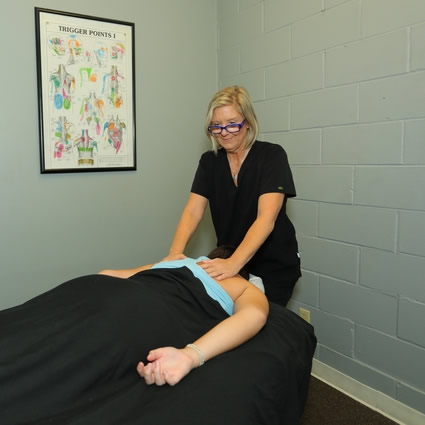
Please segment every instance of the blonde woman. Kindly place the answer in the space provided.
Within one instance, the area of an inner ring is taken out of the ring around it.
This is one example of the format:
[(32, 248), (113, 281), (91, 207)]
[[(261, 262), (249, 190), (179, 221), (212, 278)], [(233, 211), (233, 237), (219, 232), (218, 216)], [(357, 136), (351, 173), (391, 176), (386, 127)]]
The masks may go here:
[(262, 278), (266, 295), (269, 300), (285, 306), (292, 294), (295, 283), (301, 275), (298, 248), (295, 230), (286, 213), (286, 203), (288, 198), (296, 196), (295, 188), (286, 153), (280, 145), (256, 140), (259, 130), (256, 115), (248, 92), (241, 86), (232, 86), (223, 89), (214, 95), (208, 107), (205, 124), (205, 130), (212, 143), (212, 149), (201, 156), (187, 203), (184, 209), (168, 254), (165, 259), (173, 259), (184, 258), (186, 246), (204, 216), (205, 208), (209, 205), (217, 239), (217, 245), (231, 245), (237, 247), (232, 256), (226, 259), (216, 259), (201, 262), (201, 267), (212, 277), (219, 281), (234, 276), (244, 267), (252, 274)]

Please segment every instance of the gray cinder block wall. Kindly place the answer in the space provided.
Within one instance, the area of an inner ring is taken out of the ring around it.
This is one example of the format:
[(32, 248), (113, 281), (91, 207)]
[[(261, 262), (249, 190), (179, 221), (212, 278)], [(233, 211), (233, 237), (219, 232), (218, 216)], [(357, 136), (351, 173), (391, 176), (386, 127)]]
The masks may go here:
[(299, 197), (288, 202), (288, 210), (297, 230), (301, 253), (303, 274), (289, 307), (295, 311), (300, 307), (308, 309), (319, 340), (316, 356), (317, 360), (425, 414), (425, 0), (218, 0), (219, 85), (242, 84), (250, 91), (254, 99), (263, 139), (281, 144), (287, 150)]

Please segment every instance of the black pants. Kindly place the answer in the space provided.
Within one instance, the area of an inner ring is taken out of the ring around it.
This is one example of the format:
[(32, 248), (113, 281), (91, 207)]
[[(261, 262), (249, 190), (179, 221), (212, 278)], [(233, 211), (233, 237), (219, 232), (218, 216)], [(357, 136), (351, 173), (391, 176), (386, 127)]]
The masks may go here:
[(263, 277), (263, 281), (265, 288), (265, 293), (269, 301), (270, 301), (283, 306), (286, 306), (290, 299), (292, 295), (295, 285), (299, 278), (294, 279), (283, 279), (270, 281), (269, 279)]

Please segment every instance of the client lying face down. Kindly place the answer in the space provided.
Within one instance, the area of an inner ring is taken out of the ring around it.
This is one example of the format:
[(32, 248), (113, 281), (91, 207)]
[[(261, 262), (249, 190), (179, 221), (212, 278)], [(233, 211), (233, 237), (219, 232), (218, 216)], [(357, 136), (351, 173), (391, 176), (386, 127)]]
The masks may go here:
[[(155, 269), (188, 267), (197, 278), (201, 280), (209, 295), (218, 301), (230, 316), (217, 325), (192, 343), (187, 344), (184, 348), (164, 347), (151, 350), (147, 357), (148, 363), (140, 362), (137, 367), (137, 371), (147, 384), (163, 385), (164, 384), (175, 385), (194, 368), (203, 365), (205, 361), (226, 351), (233, 349), (255, 335), (265, 324), (268, 313), (268, 303), (264, 294), (248, 281), (248, 274), (243, 268), (237, 276), (219, 281), (212, 279), (197, 263), (207, 258), (201, 257), (197, 259), (190, 258), (142, 266), (134, 269), (116, 270), (102, 270), (100, 274), (124, 278), (128, 278), (140, 272), (151, 269)], [(235, 249), (231, 247), (223, 246), (215, 249), (208, 255), (209, 259), (230, 257)]]
[[(268, 301), (263, 293), (240, 275), (217, 282), (196, 264), (207, 257), (158, 263), (126, 270), (104, 270), (99, 273), (70, 280), (16, 307), (0, 311), (0, 413), (2, 425), (15, 425), (52, 417), (74, 409), (82, 409), (140, 381), (141, 376), (147, 384), (175, 385), (193, 369), (214, 357), (238, 346), (257, 334), (266, 322), (269, 310)], [(211, 257), (225, 255), (227, 251), (220, 248), (211, 253)]]

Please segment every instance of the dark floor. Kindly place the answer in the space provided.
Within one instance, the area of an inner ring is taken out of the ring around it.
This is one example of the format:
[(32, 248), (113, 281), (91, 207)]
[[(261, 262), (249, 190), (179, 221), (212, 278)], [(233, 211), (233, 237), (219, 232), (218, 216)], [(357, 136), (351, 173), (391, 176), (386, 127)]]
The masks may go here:
[(384, 416), (358, 402), (316, 378), (311, 377), (308, 397), (305, 409), (302, 418), (301, 425), (397, 425), (397, 423), (392, 421)]

